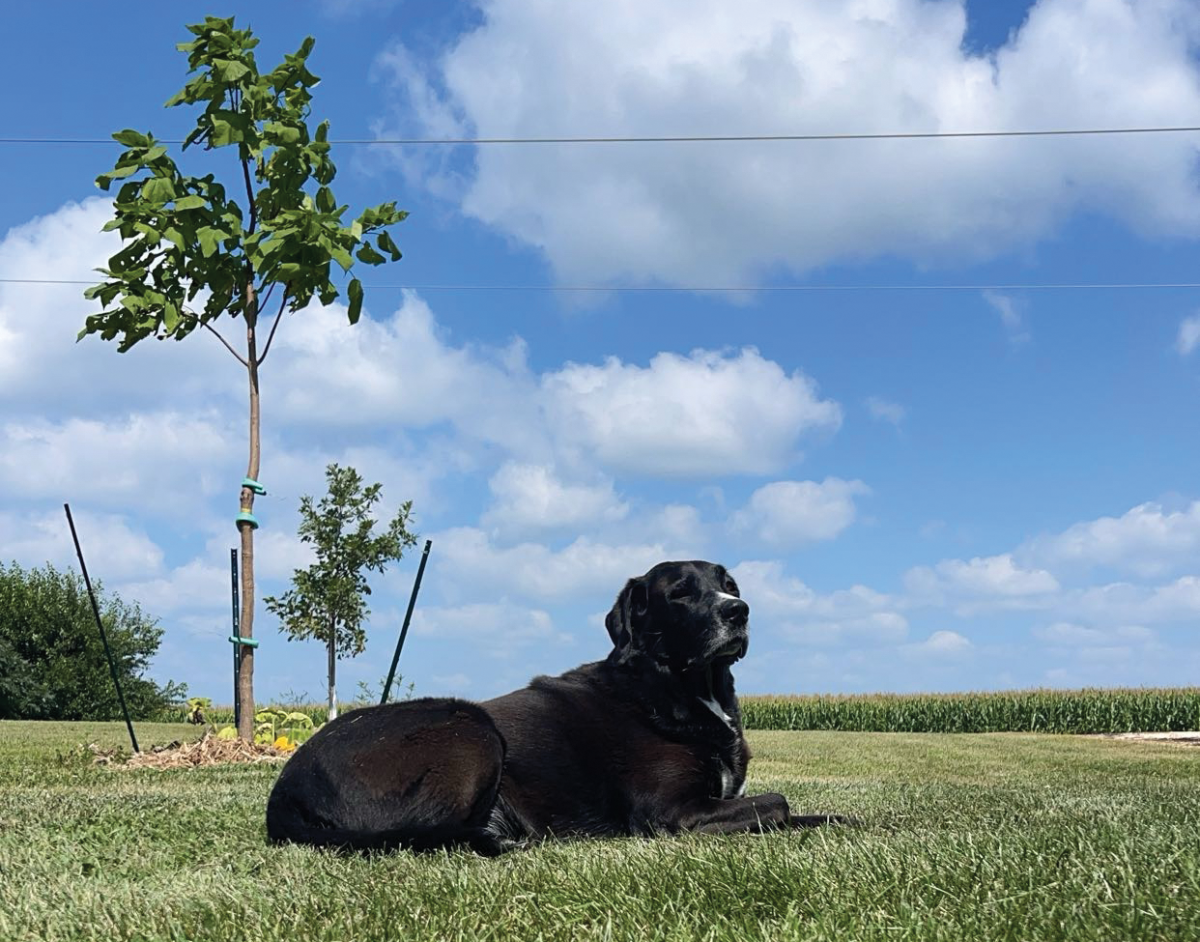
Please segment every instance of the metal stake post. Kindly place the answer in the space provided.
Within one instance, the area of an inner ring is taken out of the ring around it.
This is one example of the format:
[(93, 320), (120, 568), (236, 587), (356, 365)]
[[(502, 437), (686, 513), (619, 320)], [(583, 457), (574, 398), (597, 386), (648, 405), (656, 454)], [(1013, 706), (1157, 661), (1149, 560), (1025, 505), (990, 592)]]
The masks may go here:
[(91, 601), (91, 605), (104, 647), (112, 678), (131, 741), (134, 753), (140, 752), (120, 683), (119, 677), (99, 611), (96, 597), (86, 567), (68, 503), (63, 503), (87, 590)]
[(240, 637), (239, 624), (238, 550), (231, 547), (231, 585), (232, 607), (232, 637), (234, 683), (234, 729), (240, 728), (240, 650), (239, 643), (233, 639)]
[(401, 652), (411, 620), (426, 564), (430, 552), (432, 541), (426, 540), (421, 560), (418, 569), (406, 614), (391, 665), (384, 687), (380, 703), (382, 705), (387, 702), (391, 687), (396, 671)]

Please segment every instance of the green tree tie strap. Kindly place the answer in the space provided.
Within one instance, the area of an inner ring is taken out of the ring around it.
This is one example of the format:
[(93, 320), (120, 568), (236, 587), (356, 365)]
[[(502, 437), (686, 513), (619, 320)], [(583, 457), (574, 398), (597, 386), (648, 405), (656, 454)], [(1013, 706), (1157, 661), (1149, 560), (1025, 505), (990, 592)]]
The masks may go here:
[(249, 507), (242, 507), (240, 512), (236, 515), (235, 520), (236, 524), (249, 523), (252, 529), (258, 529), (259, 523), (251, 511)]
[(249, 477), (245, 477), (241, 486), (249, 489), (259, 496), (265, 495), (267, 492), (265, 488), (257, 481)]
[(235, 635), (231, 635), (228, 639), (230, 642), (236, 645), (243, 645), (253, 648), (257, 648), (260, 642), (256, 639), (242, 637)]

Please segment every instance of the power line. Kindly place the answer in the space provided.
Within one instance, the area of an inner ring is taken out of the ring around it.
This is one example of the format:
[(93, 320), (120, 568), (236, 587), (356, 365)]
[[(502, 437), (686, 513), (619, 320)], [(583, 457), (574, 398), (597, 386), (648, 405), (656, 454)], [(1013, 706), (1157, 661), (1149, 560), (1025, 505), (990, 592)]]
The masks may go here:
[[(678, 143), (773, 142), (800, 142), (862, 140), (900, 140), (958, 138), (1049, 137), (1157, 134), (1200, 132), (1200, 126), (1152, 126), (1146, 127), (962, 131), (732, 135), (523, 137), (333, 139), (330, 144), (367, 146), (380, 145), (407, 146), (467, 145)], [(111, 145), (117, 142), (109, 138), (58, 138), (2, 137), (0, 144), (21, 145)], [(160, 139), (159, 144), (183, 144), (183, 139)]]
[[(899, 284), (739, 285), (645, 286), (564, 285), (544, 284), (456, 284), (450, 283), (364, 284), (364, 289), (382, 290), (512, 292), (617, 293), (774, 293), (813, 292), (890, 291), (908, 292), (919, 291), (986, 291), (1147, 290), (1179, 289), (1184, 290), (1200, 289), (1200, 282), (1161, 282), (1079, 283), (986, 283)], [(49, 285), (95, 285), (97, 280), (0, 278), (0, 284)]]

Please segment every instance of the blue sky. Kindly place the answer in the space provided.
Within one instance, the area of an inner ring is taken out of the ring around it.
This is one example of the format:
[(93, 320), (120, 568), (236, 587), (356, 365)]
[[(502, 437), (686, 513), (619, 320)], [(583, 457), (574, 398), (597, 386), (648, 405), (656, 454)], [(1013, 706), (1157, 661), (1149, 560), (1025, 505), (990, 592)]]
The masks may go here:
[[(364, 273), (367, 316), (351, 329), (341, 308), (309, 309), (283, 325), (263, 377), (264, 446), (258, 539), (261, 592), (279, 591), (306, 555), (294, 536), (300, 494), (320, 494), (327, 462), (353, 463), (393, 505), (411, 497), (419, 533), (435, 543), (402, 670), (421, 694), (491, 695), (606, 653), (602, 616), (626, 578), (665, 558), (712, 558), (732, 567), (751, 606), (752, 648), (737, 673), (742, 692), (902, 691), (1195, 683), (1200, 674), (1199, 291), (1192, 289), (926, 289), (918, 286), (1194, 283), (1200, 223), (1199, 134), (1096, 138), (336, 149), (338, 198), (356, 208), (394, 198), (412, 214), (396, 233), (405, 259)], [(510, 0), (475, 3), (140, 4), (118, 20), (94, 4), (38, 5), (7, 10), (0, 52), (5, 137), (96, 138), (127, 126), (179, 138), (192, 116), (161, 104), (185, 82), (184, 24), (216, 12), (255, 27), (264, 67), (314, 34), (315, 119), (329, 118), (334, 138), (830, 133), (1200, 125), (1200, 14), (1188, 0), (955, 3), (918, 0), (556, 3)], [(73, 565), (60, 503), (72, 502), (93, 574), (161, 619), (166, 635), (153, 671), (218, 700), (229, 700), (228, 570), (237, 488), (245, 468), (244, 378), (234, 360), (205, 334), (120, 355), (99, 340), (73, 341), (90, 308), (77, 285), (17, 284), (12, 279), (86, 279), (117, 247), (100, 229), (111, 210), (91, 182), (117, 155), (108, 146), (0, 144), (7, 188), (0, 206), (0, 395), (0, 559)], [(419, 556), (415, 552), (376, 583), (368, 652), (341, 667), (342, 694), (385, 673)], [(324, 656), (317, 645), (288, 643), (260, 606), (257, 694), (322, 693)], [(655, 291), (449, 290), (411, 285), (585, 286)], [(707, 292), (712, 286), (836, 287), (840, 290)]]

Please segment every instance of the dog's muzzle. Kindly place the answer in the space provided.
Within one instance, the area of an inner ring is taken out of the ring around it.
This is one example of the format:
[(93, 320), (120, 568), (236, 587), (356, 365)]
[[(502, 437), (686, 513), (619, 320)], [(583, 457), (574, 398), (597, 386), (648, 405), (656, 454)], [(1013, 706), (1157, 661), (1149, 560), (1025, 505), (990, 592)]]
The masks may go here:
[(726, 598), (720, 603), (715, 612), (720, 630), (716, 647), (710, 653), (710, 658), (731, 658), (736, 661), (745, 655), (748, 647), (748, 627), (749, 605), (739, 598)]

